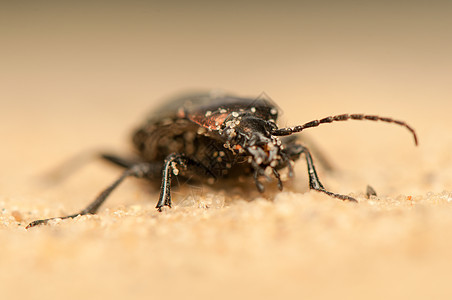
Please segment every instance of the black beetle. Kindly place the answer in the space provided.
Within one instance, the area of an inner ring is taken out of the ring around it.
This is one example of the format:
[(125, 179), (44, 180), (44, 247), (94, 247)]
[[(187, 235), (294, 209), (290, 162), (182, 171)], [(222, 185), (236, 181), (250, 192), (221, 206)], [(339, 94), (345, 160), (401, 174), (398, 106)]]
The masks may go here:
[[(140, 157), (140, 161), (132, 161), (108, 154), (100, 155), (105, 159), (126, 169), (121, 176), (101, 193), (92, 203), (78, 213), (60, 218), (73, 218), (80, 215), (94, 214), (109, 195), (124, 179), (130, 176), (152, 180), (161, 180), (160, 196), (156, 208), (161, 211), (163, 206), (171, 206), (171, 177), (176, 175), (192, 178), (202, 181), (212, 182), (225, 178), (238, 178), (238, 176), (252, 176), (258, 191), (263, 192), (265, 186), (258, 180), (262, 176), (266, 177), (275, 176), (279, 189), (282, 190), (283, 185), (278, 171), (287, 167), (291, 178), (294, 161), (304, 154), (307, 162), (310, 188), (342, 200), (357, 201), (352, 197), (331, 192), (325, 189), (318, 178), (311, 155), (308, 149), (300, 144), (292, 137), (281, 138), (321, 124), (349, 120), (367, 120), (393, 123), (406, 127), (413, 135), (417, 146), (416, 132), (404, 122), (380, 116), (359, 114), (343, 114), (312, 121), (295, 127), (277, 128), (278, 109), (272, 101), (265, 99), (242, 98), (221, 93), (189, 94), (175, 99), (153, 113), (150, 117), (133, 135), (133, 143)], [(52, 219), (45, 219), (31, 222), (27, 228), (46, 223)]]

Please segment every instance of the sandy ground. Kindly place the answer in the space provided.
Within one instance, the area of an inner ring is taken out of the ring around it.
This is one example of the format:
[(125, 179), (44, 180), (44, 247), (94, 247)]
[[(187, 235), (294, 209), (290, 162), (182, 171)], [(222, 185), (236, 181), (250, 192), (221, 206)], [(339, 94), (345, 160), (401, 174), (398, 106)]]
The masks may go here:
[[(435, 299), (451, 299), (450, 277), (452, 265), (452, 137), (450, 133), (452, 105), (450, 87), (452, 75), (450, 7), (438, 1), (438, 5), (340, 6), (241, 7), (239, 13), (225, 6), (210, 8), (200, 5), (192, 7), (146, 6), (141, 4), (69, 7), (58, 5), (4, 7), (1, 31), (3, 38), (0, 102), (1, 169), (0, 174), (0, 289), (2, 299), (85, 299), (238, 298)], [(80, 152), (104, 149), (130, 154), (129, 135), (150, 110), (165, 101), (165, 97), (192, 88), (223, 88), (242, 95), (255, 96), (265, 92), (282, 107), (282, 125), (302, 123), (331, 114), (361, 112), (380, 114), (405, 120), (417, 130), (420, 145), (416, 148), (408, 131), (396, 125), (352, 122), (317, 128), (303, 134), (318, 145), (336, 168), (331, 174), (318, 166), (321, 179), (330, 190), (355, 196), (360, 203), (345, 203), (308, 190), (305, 161), (296, 163), (296, 175), (280, 193), (271, 183), (263, 196), (250, 189), (231, 186), (216, 190), (200, 185), (183, 185), (174, 190), (174, 207), (159, 214), (154, 208), (159, 192), (140, 180), (128, 179), (96, 214), (25, 230), (27, 223), (38, 218), (58, 216), (78, 211), (119, 175), (121, 170), (93, 159), (62, 182), (43, 182), (44, 174)], [(364, 192), (369, 183), (379, 195), (367, 200)]]

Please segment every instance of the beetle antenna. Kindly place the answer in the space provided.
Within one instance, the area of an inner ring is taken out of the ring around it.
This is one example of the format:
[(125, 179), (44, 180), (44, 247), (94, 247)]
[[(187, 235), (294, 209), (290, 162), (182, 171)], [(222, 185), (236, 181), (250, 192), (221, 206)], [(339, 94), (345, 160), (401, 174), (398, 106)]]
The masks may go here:
[(325, 123), (331, 123), (335, 121), (360, 120), (381, 121), (389, 123), (394, 123), (398, 125), (402, 126), (408, 129), (412, 134), (414, 138), (415, 145), (418, 146), (418, 141), (417, 136), (415, 130), (403, 121), (395, 120), (391, 118), (385, 117), (381, 117), (376, 115), (354, 114), (340, 114), (342, 115), (331, 116), (318, 120), (316, 120), (300, 125), (293, 127), (282, 128), (273, 130), (270, 134), (277, 136), (285, 136), (290, 135), (294, 133), (300, 132), (305, 129), (318, 126)]

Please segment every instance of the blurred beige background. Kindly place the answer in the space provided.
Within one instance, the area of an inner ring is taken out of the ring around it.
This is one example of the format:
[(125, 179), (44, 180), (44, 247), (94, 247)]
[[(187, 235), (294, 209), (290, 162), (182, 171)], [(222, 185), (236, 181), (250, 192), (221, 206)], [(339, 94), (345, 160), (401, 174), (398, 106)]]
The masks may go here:
[[(375, 299), (389, 298), (449, 299), (452, 295), (449, 282), (452, 256), (452, 157), (451, 152), (452, 4), (447, 1), (386, 1), (372, 2), (336, 1), (255, 3), (228, 2), (150, 3), (144, 1), (76, 3), (18, 2), (0, 4), (0, 135), (2, 139), (0, 182), (0, 290), (5, 300), (13, 297), (69, 299), (109, 297), (146, 299), (169, 297), (263, 297)], [(251, 97), (265, 92), (282, 107), (282, 125), (298, 124), (332, 114), (363, 112), (404, 119), (418, 131), (420, 146), (414, 148), (411, 136), (405, 129), (385, 124), (351, 122), (315, 128), (305, 134), (323, 149), (337, 169), (332, 175), (320, 170), (324, 184), (334, 191), (358, 196), (360, 205), (351, 205), (308, 191), (305, 162), (297, 162), (295, 178), (281, 194), (270, 187), (265, 195), (253, 193), (244, 197), (239, 189), (230, 192), (184, 187), (175, 192), (179, 206), (160, 215), (153, 208), (159, 192), (136, 180), (129, 180), (114, 193), (98, 215), (25, 231), (24, 226), (33, 219), (71, 213), (80, 209), (119, 174), (120, 170), (99, 162), (91, 162), (59, 185), (43, 186), (38, 177), (71, 156), (90, 149), (111, 149), (120, 153), (129, 153), (129, 134), (151, 110), (173, 94), (186, 90), (219, 88)], [(370, 183), (380, 196), (368, 201), (363, 194)]]

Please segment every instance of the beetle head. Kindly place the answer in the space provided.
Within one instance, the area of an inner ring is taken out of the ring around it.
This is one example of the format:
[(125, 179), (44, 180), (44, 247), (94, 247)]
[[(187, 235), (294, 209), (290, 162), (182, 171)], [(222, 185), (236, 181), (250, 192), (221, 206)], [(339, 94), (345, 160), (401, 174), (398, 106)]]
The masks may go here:
[(257, 117), (251, 114), (244, 113), (225, 120), (225, 126), (222, 132), (227, 141), (226, 144), (228, 148), (238, 154), (249, 156), (248, 160), (255, 172), (254, 177), (259, 191), (263, 191), (264, 187), (257, 179), (262, 175), (269, 178), (269, 175), (273, 175), (277, 178), (279, 188), (282, 189), (282, 183), (279, 174), (276, 170), (288, 165), (290, 166), (289, 160), (286, 154), (283, 150), (284, 148), (281, 141), (278, 137), (271, 135), (272, 131), (276, 130), (277, 126), (274, 122)]

